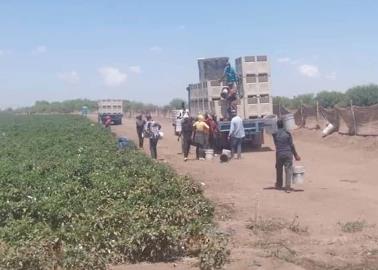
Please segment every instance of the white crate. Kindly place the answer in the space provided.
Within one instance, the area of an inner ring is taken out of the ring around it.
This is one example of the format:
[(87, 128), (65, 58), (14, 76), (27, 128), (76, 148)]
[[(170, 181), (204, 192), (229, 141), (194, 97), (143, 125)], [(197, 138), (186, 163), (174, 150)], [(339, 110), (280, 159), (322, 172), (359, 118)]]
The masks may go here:
[[(254, 74), (262, 73), (266, 73), (270, 74), (270, 66), (266, 56), (247, 56), (243, 57), (240, 57), (235, 60), (235, 63), (236, 71), (239, 75)], [(262, 57), (266, 57), (266, 61), (259, 61)]]

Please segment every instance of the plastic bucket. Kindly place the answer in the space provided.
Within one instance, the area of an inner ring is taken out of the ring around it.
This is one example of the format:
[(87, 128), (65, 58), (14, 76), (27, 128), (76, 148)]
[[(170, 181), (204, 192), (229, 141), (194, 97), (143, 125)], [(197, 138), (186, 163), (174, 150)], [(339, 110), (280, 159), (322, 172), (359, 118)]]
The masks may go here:
[(289, 114), (283, 115), (282, 118), (285, 130), (291, 130), (295, 129), (296, 125), (295, 123), (294, 114), (290, 113)]
[(295, 184), (303, 184), (304, 180), (304, 175), (305, 171), (304, 166), (294, 166), (293, 168), (293, 172), (292, 183)]
[(214, 150), (212, 149), (206, 149), (205, 152), (205, 159), (208, 160), (212, 160), (214, 156)]
[(275, 115), (268, 115), (264, 117), (264, 128), (265, 132), (269, 134), (273, 134), (277, 132), (277, 116)]
[(323, 137), (327, 136), (328, 135), (334, 131), (335, 127), (330, 123), (329, 123), (326, 128), (322, 131)]
[(229, 158), (231, 158), (231, 150), (225, 149), (222, 150), (222, 155), (225, 155)]

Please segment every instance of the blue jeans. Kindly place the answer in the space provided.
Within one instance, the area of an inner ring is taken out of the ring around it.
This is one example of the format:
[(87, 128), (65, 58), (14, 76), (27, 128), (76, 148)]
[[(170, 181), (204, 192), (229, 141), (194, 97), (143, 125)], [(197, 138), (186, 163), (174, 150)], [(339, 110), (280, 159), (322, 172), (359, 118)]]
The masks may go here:
[(241, 138), (231, 137), (231, 157), (233, 158), (235, 153), (237, 153), (237, 158), (240, 159), (241, 157), (241, 150), (243, 138)]

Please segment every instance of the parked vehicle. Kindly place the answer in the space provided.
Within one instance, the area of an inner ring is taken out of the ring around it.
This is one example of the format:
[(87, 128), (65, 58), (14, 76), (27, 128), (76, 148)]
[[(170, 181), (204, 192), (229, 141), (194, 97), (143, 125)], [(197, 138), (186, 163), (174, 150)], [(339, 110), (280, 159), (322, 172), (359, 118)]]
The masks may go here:
[(106, 100), (102, 100), (98, 101), (98, 120), (100, 123), (104, 123), (106, 117), (110, 115), (112, 122), (113, 125), (120, 125), (122, 124), (123, 112), (123, 101), (121, 100), (116, 100), (108, 99)]
[[(245, 141), (255, 147), (260, 147), (264, 142), (264, 121), (263, 117), (273, 113), (273, 109), (271, 93), (270, 68), (267, 56), (246, 56), (237, 58), (235, 62), (235, 69), (239, 79), (237, 90), (237, 113), (243, 120), (246, 136)], [(200, 83), (191, 84), (187, 87), (189, 104), (189, 110), (193, 116), (199, 113), (210, 113), (216, 116), (218, 120), (219, 129), (223, 136), (223, 145), (227, 144), (227, 136), (230, 129), (230, 123), (227, 111), (229, 104), (227, 100), (221, 95), (227, 85), (219, 80), (227, 62), (225, 57), (216, 58), (198, 59)]]

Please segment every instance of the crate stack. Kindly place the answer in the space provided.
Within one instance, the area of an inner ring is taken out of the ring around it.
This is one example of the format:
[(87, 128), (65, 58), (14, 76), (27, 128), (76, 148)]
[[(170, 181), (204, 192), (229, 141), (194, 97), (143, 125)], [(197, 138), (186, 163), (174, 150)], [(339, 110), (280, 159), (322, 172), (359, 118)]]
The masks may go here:
[[(235, 68), (240, 80), (238, 87), (239, 96), (237, 108), (238, 115), (244, 119), (249, 118), (256, 118), (272, 114), (272, 104), (270, 74), (270, 67), (266, 56), (247, 56), (237, 58), (235, 62)], [(198, 59), (199, 75), (199, 83), (191, 84), (187, 87), (191, 114), (194, 115), (201, 113), (209, 112), (215, 114), (219, 119), (227, 117), (227, 102), (220, 96), (222, 89), (225, 85), (218, 80), (223, 76), (224, 69), (228, 60), (227, 56), (218, 58)]]
[(235, 60), (235, 69), (240, 79), (239, 86), (239, 93), (243, 98), (245, 113), (245, 118), (254, 118), (261, 117), (272, 114), (273, 109), (271, 92), (270, 67), (267, 56), (246, 56), (244, 57), (240, 57)]

